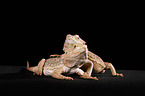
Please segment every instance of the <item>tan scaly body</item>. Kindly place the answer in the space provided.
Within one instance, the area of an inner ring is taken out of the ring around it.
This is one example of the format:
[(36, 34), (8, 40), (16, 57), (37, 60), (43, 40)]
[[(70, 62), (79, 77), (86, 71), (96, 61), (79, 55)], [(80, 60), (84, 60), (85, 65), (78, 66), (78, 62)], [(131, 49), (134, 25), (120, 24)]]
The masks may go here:
[[(48, 60), (43, 59), (39, 62), (37, 66), (31, 67), (29, 67), (29, 63), (27, 63), (27, 68), (30, 72), (31, 71), (35, 73), (33, 74), (42, 75), (42, 71), (43, 73), (43, 74), (47, 76), (51, 76), (55, 78), (60, 79), (73, 80), (73, 78), (71, 77), (63, 76), (62, 73), (66, 73), (71, 74), (76, 73), (82, 77), (80, 78), (89, 79), (99, 80), (95, 77), (91, 77), (92, 70), (93, 66), (93, 63), (92, 62), (88, 60), (88, 58), (87, 53), (88, 55), (87, 45), (82, 45), (78, 44), (78, 45), (72, 47), (70, 52), (68, 52), (56, 58), (52, 58), (46, 59)], [(81, 69), (80, 68), (86, 63), (87, 63), (91, 66), (90, 67), (87, 71), (88, 72), (85, 72)]]
[[(105, 69), (110, 69), (113, 76), (119, 76), (123, 77), (123, 74), (116, 73), (116, 71), (114, 67), (111, 63), (107, 62), (105, 62), (97, 55), (88, 50), (88, 59), (93, 62), (93, 71), (96, 73), (100, 73), (100, 72), (104, 73), (105, 71)], [(80, 44), (85, 45), (86, 42), (79, 37), (79, 35), (70, 35), (70, 34), (66, 36), (66, 39), (64, 45), (63, 51), (65, 52), (69, 52), (69, 51), (72, 45), (73, 46), (77, 44)], [(87, 70), (88, 66), (88, 64), (84, 64), (84, 67), (83, 65), (82, 69)]]

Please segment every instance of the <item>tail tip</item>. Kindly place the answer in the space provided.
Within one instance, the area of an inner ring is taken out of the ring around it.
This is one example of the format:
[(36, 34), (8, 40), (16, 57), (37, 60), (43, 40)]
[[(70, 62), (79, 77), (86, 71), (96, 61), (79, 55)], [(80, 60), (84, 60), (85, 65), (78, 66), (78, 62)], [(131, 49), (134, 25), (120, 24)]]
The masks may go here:
[(27, 61), (27, 68), (29, 68), (29, 61)]

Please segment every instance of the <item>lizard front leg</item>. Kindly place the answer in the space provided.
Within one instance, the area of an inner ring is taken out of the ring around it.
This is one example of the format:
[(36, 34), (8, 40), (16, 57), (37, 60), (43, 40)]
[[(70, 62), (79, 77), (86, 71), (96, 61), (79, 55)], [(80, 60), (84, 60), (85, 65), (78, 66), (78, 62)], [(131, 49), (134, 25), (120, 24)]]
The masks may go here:
[(84, 66), (87, 66), (86, 73), (90, 75), (92, 74), (93, 66), (93, 62), (89, 60), (86, 60)]
[[(85, 63), (84, 66), (87, 66), (87, 69), (86, 72), (83, 73), (83, 74), (81, 74), (81, 78), (84, 78), (84, 79), (94, 79), (94, 80), (98, 80), (97, 77), (91, 77), (92, 71), (93, 70), (93, 62), (89, 60), (86, 61)], [(83, 72), (81, 71), (78, 72), (78, 75)], [(81, 70), (81, 69), (80, 69)]]
[(123, 77), (123, 74), (116, 73), (116, 71), (114, 67), (111, 63), (107, 62), (103, 62), (106, 64), (106, 68), (111, 70), (111, 72), (113, 76), (119, 76)]
[(51, 57), (60, 57), (62, 55), (54, 54), (52, 55), (49, 56)]
[(58, 79), (73, 80), (73, 78), (64, 76), (62, 75), (63, 69), (64, 68), (60, 68), (55, 70), (54, 70), (52, 74), (52, 77)]

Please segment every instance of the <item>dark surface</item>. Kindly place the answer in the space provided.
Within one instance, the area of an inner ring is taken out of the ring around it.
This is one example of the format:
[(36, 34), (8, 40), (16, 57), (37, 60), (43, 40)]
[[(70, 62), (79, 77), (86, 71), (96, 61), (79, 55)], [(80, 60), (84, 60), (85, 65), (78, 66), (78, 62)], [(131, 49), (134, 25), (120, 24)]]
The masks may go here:
[(111, 76), (111, 74), (109, 70), (107, 70), (105, 74), (94, 74), (92, 75), (98, 77), (99, 80), (98, 81), (92, 80), (87, 80), (79, 78), (80, 77), (75, 74), (70, 76), (74, 78), (74, 80), (72, 81), (62, 80), (58, 80), (51, 77), (44, 76), (37, 76), (32, 75), (32, 73), (26, 70), (24, 66), (0, 66), (0, 86), (3, 91), (0, 92), (6, 92), (6, 91), (11, 94), (19, 92), (20, 93), (33, 93), (37, 94), (50, 93), (56, 94), (58, 93), (62, 94), (67, 93), (72, 93), (69, 95), (76, 94), (97, 94), (101, 95), (112, 94), (119, 95), (130, 94), (128, 95), (135, 94), (140, 94), (144, 92), (145, 86), (145, 71), (133, 70), (116, 70), (120, 73), (124, 73), (124, 77), (115, 77)]

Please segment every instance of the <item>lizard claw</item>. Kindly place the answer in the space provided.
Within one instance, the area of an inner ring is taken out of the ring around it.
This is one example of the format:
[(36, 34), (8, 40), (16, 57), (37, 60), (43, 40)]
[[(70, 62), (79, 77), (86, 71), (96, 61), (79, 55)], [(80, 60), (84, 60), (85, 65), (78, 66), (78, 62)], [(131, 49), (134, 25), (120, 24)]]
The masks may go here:
[(90, 77), (90, 79), (97, 80), (99, 79), (96, 77)]
[(98, 78), (96, 77), (87, 77), (81, 76), (81, 78), (87, 79), (98, 80)]
[(64, 77), (64, 79), (69, 80), (73, 80), (73, 78), (71, 77)]
[(115, 73), (117, 74), (113, 76), (116, 76), (125, 77), (122, 75), (124, 74)]
[(124, 77), (123, 74), (118, 74), (117, 72), (117, 76)]

